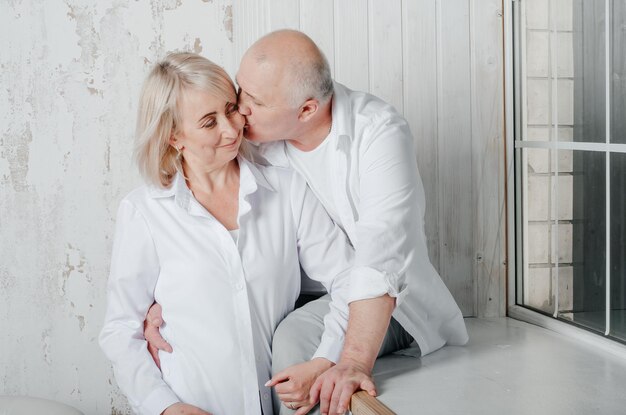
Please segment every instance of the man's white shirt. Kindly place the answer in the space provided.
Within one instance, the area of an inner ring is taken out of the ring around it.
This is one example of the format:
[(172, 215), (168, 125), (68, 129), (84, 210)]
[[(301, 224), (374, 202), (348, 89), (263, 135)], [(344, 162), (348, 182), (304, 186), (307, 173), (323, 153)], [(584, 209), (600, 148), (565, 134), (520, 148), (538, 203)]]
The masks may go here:
[[(229, 232), (196, 201), (181, 175), (177, 175), (172, 185), (166, 189), (143, 187), (132, 192), (121, 202), (118, 213), (108, 288), (107, 312), (99, 343), (113, 364), (117, 381), (135, 411), (142, 414), (158, 414), (175, 402), (181, 401), (218, 414), (252, 414), (272, 414), (271, 391), (263, 385), (271, 378), (271, 340), (278, 323), (292, 310), (300, 291), (300, 265), (332, 293), (331, 310), (324, 320), (326, 329), (316, 355), (336, 362), (343, 346), (343, 338), (347, 323), (347, 285), (354, 252), (343, 232), (333, 223), (301, 177), (290, 169), (257, 166), (240, 158), (239, 232)], [(160, 331), (173, 348), (173, 353), (160, 352), (161, 373), (148, 353), (143, 335), (143, 320), (154, 299), (162, 306), (165, 324)]]
[(328, 212), (333, 212), (334, 219), (346, 233), (356, 250), (355, 265), (351, 272), (349, 301), (366, 298), (373, 298), (386, 294), (396, 298), (397, 307), (392, 316), (416, 339), (423, 356), (447, 344), (460, 345), (467, 343), (468, 336), (460, 309), (429, 260), (424, 227), (425, 200), (423, 187), (417, 167), (412, 137), (408, 124), (389, 104), (367, 93), (352, 91), (336, 82), (332, 106), (332, 130), (324, 143), (324, 157), (295, 157), (289, 144), (281, 141), (262, 145), (257, 148), (258, 154), (269, 163), (276, 166), (291, 167), (303, 175)]
[[(327, 159), (333, 157), (332, 153), (335, 151), (329, 143), (332, 140), (324, 140), (318, 147), (313, 150), (308, 152), (302, 151), (289, 144), (286, 145), (285, 149), (291, 164), (296, 171), (300, 172), (308, 183), (316, 183), (317, 187), (312, 190), (315, 195), (325, 208), (330, 217), (340, 226), (341, 222), (338, 215), (338, 212), (334, 210), (334, 205), (333, 186), (332, 184), (333, 178), (331, 170), (323, 167), (328, 167)], [(326, 291), (320, 282), (310, 279), (303, 271), (302, 280), (301, 292), (305, 294), (323, 295)], [(319, 166), (319, 168), (312, 169), (307, 166)]]
[[(333, 140), (327, 138), (316, 148), (310, 151), (301, 151), (294, 146), (288, 143), (285, 148), (287, 156), (292, 167), (302, 175), (308, 183), (315, 183), (316, 187), (311, 189), (315, 195), (325, 208), (332, 219), (341, 226), (341, 222), (338, 213), (335, 209), (333, 186), (332, 182), (334, 179), (333, 172), (329, 169), (327, 160), (332, 158), (335, 150), (330, 142)], [(332, 130), (328, 136), (332, 137)]]

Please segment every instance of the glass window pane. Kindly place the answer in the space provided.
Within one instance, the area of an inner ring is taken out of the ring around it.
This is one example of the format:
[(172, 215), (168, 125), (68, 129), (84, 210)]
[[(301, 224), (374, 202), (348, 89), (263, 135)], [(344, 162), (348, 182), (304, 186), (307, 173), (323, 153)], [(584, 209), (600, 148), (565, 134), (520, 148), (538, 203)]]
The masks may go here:
[(626, 106), (626, 0), (613, 0), (611, 6), (611, 18), (612, 22), (611, 29), (611, 76), (611, 142), (616, 143), (626, 143)]
[(573, 5), (573, 34), (572, 38), (573, 62), (573, 88), (574, 142), (606, 142), (605, 126), (606, 122), (606, 65), (605, 60), (605, 0), (585, 0), (570, 2), (559, 2)]
[(572, 174), (560, 176), (558, 189), (560, 206), (556, 207), (559, 220), (557, 238), (559, 244), (558, 255), (553, 261), (559, 264), (559, 316), (600, 332), (605, 331), (606, 300), (606, 206), (605, 201), (606, 153), (600, 152), (573, 151), (571, 155), (572, 161)]
[(611, 181), (610, 185), (611, 191), (611, 225), (610, 229), (611, 257), (611, 327), (610, 334), (626, 341), (626, 154), (622, 153), (611, 154), (610, 166)]
[[(606, 329), (607, 301), (606, 202), (610, 202), (610, 308), (611, 336), (626, 341), (626, 154), (618, 153), (611, 154), (610, 177), (610, 197), (606, 193), (607, 176), (606, 153), (601, 151), (561, 150), (542, 148), (525, 148), (518, 152), (521, 157), (521, 203), (522, 248), (521, 287), (516, 297), (520, 304), (551, 315), (557, 308), (559, 317), (603, 334)], [(609, 0), (609, 14), (605, 9), (607, 2), (603, 0), (553, 0), (542, 2), (522, 2), (520, 42), (521, 46), (521, 140), (541, 142), (557, 141), (566, 142), (605, 143), (608, 129), (612, 143), (626, 143), (626, 0)], [(610, 69), (607, 76), (606, 47), (607, 32), (609, 36)], [(610, 126), (606, 121), (610, 109)]]
[(553, 150), (545, 149), (523, 149), (522, 158), (525, 164), (523, 180), (523, 193), (525, 209), (523, 216), (526, 231), (524, 235), (525, 255), (525, 263), (522, 304), (547, 313), (553, 313), (555, 308), (554, 299), (552, 265), (552, 231), (551, 212), (553, 200), (552, 193), (552, 175), (554, 162), (552, 158)]

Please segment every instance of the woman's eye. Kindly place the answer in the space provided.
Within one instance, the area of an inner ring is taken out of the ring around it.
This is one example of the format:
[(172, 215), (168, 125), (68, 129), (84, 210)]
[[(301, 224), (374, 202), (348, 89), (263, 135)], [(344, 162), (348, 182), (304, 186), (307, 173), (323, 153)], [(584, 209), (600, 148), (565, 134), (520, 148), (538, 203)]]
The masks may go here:
[(214, 120), (210, 120), (212, 121), (208, 121), (205, 125), (204, 123), (203, 128), (213, 128), (215, 125), (216, 124)]

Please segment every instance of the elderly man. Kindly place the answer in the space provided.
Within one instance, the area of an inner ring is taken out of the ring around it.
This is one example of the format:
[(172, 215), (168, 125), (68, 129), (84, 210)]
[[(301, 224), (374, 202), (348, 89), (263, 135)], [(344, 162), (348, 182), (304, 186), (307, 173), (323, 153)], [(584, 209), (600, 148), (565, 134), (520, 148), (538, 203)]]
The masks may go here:
[(314, 355), (323, 333), (323, 317), (328, 311), (328, 295), (310, 302), (290, 314), (277, 329), (273, 342), (273, 377), (270, 383), (281, 402), (281, 415), (297, 408), (296, 415), (309, 413), (319, 400), (321, 413), (345, 413), (351, 396), (358, 388), (376, 394), (371, 372), (377, 356), (408, 347), (414, 340), (423, 356), (448, 344), (461, 345), (467, 342), (467, 333), (460, 310), (428, 258), (423, 222), (425, 201), (423, 188), (416, 164), (411, 133), (406, 120), (382, 100), (365, 93), (352, 91), (332, 80), (327, 60), (314, 42), (302, 32), (282, 30), (268, 34), (251, 46), (242, 59), (236, 81), (240, 87), (239, 110), (246, 118), (246, 137), (258, 146), (258, 152), (268, 163), (295, 169), (304, 177), (331, 217), (345, 232), (355, 248), (356, 257), (351, 279), (352, 298), (367, 298), (350, 302), (346, 338), (324, 343), (335, 345), (324, 352), (325, 358)]

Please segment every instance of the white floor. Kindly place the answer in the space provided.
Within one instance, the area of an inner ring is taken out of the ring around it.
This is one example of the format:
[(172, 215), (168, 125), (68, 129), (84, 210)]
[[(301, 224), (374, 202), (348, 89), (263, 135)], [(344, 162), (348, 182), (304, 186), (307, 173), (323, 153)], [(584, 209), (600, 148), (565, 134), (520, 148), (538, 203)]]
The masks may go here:
[(466, 319), (470, 340), (465, 347), (446, 347), (421, 359), (393, 354), (378, 360), (374, 373), (379, 392), (379, 399), (399, 415), (436, 414), (586, 414), (626, 414), (626, 361), (545, 329), (509, 318), (491, 319)]

